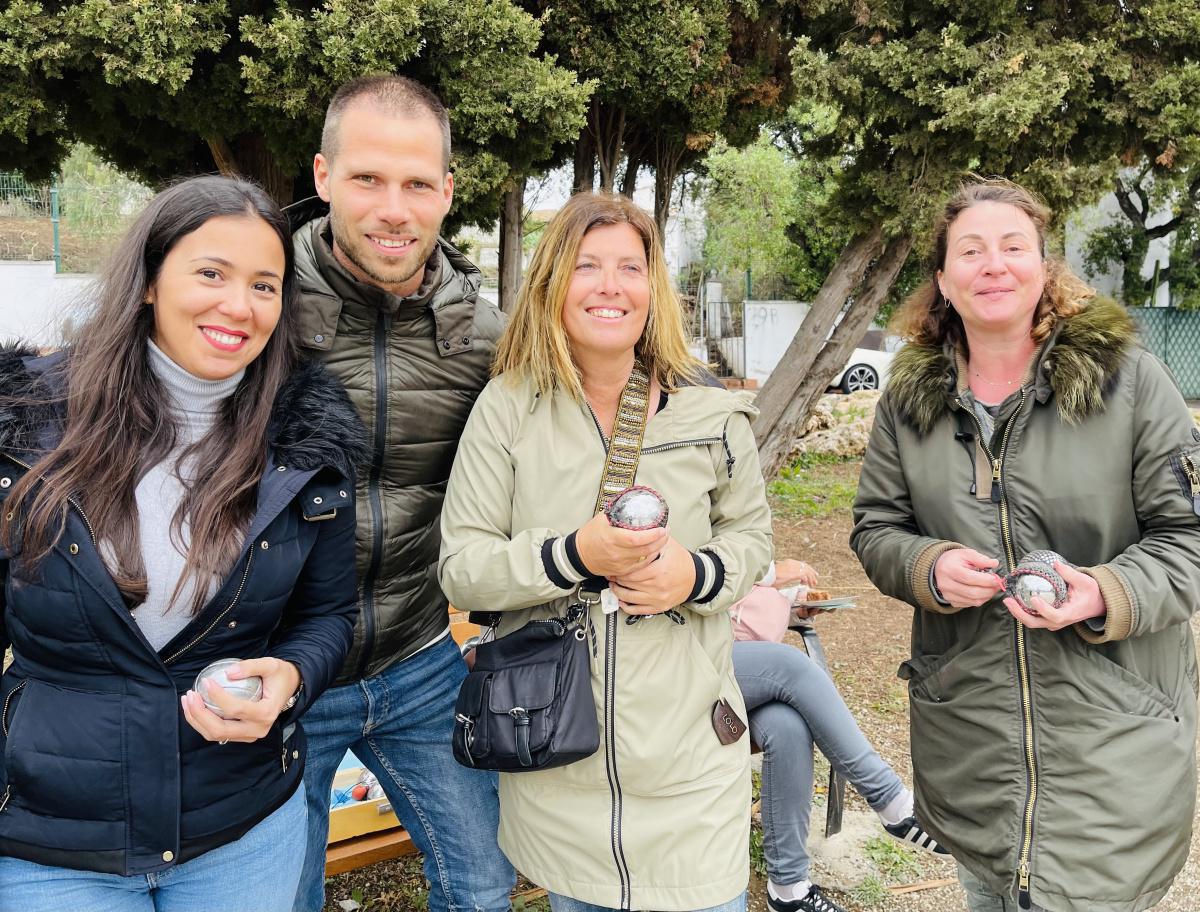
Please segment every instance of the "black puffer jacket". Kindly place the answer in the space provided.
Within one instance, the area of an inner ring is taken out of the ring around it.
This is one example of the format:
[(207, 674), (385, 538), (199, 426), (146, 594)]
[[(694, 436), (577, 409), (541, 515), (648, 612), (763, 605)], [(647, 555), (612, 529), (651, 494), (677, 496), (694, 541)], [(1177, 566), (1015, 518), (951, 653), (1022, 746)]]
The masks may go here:
[(498, 308), (479, 297), (480, 271), (450, 244), (440, 239), (432, 254), (423, 290), (406, 300), (355, 279), (334, 259), (325, 204), (313, 199), (288, 207), (295, 234), (297, 275), (303, 292), (299, 319), (303, 343), (343, 382), (371, 436), (371, 463), (359, 476), (357, 556), (361, 611), (350, 655), (336, 683), (345, 684), (379, 672), (423, 647), (447, 627), (447, 601), (438, 584), (435, 570), (440, 548), (439, 520), (447, 483), (462, 430), (476, 398), (487, 382), (504, 319)]
[[(213, 599), (160, 653), (144, 638), (101, 559), (82, 512), (71, 508), (59, 543), (34, 572), (22, 560), (19, 547), (0, 553), (0, 651), (11, 643), (15, 659), (0, 681), (0, 853), (44, 864), (125, 875), (160, 871), (238, 838), (287, 800), (301, 780), (305, 750), (303, 732), (291, 724), (331, 682), (349, 647), (355, 611), (353, 467), (365, 451), (365, 434), (342, 388), (320, 366), (308, 365), (295, 372), (276, 401), (268, 461), (243, 552)], [(251, 744), (206, 742), (182, 717), (179, 697), (191, 687), (198, 671), (218, 658), (268, 656), (295, 662), (305, 682), (297, 706), (280, 718), (266, 737)], [(10, 398), (46, 388), (61, 372), (63, 354), (36, 359), (28, 351), (0, 350), (0, 505), (19, 477), (57, 440), (58, 417), (49, 406), (12, 407)]]

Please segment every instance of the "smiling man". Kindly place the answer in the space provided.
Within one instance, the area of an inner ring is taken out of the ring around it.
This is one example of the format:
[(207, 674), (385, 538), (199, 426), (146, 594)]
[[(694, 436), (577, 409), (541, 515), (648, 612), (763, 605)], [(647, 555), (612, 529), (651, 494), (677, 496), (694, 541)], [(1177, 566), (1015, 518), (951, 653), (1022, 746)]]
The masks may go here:
[(350, 655), (338, 681), (307, 711), (304, 721), (310, 744), (305, 780), (309, 802), (308, 852), (295, 908), (300, 912), (322, 909), (328, 802), (334, 772), (348, 747), (373, 771), (424, 858), (431, 910), (507, 910), (514, 872), (495, 844), (498, 816), (495, 776), (462, 768), (451, 757), (453, 707), (465, 668), (448, 630), (447, 601), (436, 582), (440, 510), (459, 437), (475, 398), (486, 383), (503, 320), (494, 306), (477, 299), (480, 271), (438, 234), (453, 199), (448, 116), (438, 97), (413, 80), (384, 74), (358, 79), (340, 88), (330, 103), (313, 172), (319, 197), (291, 207), (302, 296), (301, 339), (342, 380), (374, 439), (371, 465), (359, 469), (357, 560), (360, 611)]

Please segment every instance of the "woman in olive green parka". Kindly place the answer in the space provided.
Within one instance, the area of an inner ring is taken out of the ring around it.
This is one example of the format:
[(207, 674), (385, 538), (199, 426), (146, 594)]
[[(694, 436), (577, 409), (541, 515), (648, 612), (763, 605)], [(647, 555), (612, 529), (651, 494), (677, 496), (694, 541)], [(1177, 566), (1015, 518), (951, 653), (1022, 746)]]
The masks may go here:
[[(1158, 902), (1187, 858), (1195, 802), (1196, 658), (1189, 620), (1200, 601), (1200, 433), (1166, 367), (1137, 344), (1129, 315), (1112, 301), (1099, 300), (1060, 263), (1042, 257), (1047, 210), (1026, 191), (1004, 180), (968, 183), (949, 203), (935, 230), (935, 277), (909, 300), (897, 320), (910, 343), (898, 354), (875, 420), (855, 503), (852, 546), (879, 590), (914, 606), (912, 657), (899, 669), (909, 688), (917, 815), (957, 859), (972, 911), (1040, 908), (1051, 912), (1138, 912)], [(1003, 578), (1025, 553), (1039, 549), (1056, 550), (1069, 595), (1058, 607), (1035, 598), (1026, 606), (1003, 592)]]
[[(578, 909), (581, 902), (607, 909), (744, 911), (748, 872), (750, 782), (748, 737), (722, 744), (713, 725), (713, 707), (724, 698), (742, 721), (747, 715), (732, 669), (732, 635), (727, 610), (764, 573), (771, 557), (770, 517), (749, 419), (753, 411), (740, 394), (699, 383), (699, 366), (688, 354), (679, 304), (667, 274), (652, 218), (624, 198), (580, 193), (547, 225), (498, 352), (497, 377), (484, 389), (464, 430), (443, 511), (440, 581), (452, 604), (463, 610), (502, 610), (501, 636), (536, 618), (561, 616), (582, 582), (614, 593), (616, 613), (590, 607), (593, 641), (592, 686), (602, 745), (591, 757), (557, 768), (500, 775), (500, 845), (518, 870), (550, 891), (554, 912)], [(668, 529), (636, 532), (615, 528), (594, 509), (621, 391), (641, 366), (649, 377), (648, 412), (635, 481), (659, 491), (669, 506)]]

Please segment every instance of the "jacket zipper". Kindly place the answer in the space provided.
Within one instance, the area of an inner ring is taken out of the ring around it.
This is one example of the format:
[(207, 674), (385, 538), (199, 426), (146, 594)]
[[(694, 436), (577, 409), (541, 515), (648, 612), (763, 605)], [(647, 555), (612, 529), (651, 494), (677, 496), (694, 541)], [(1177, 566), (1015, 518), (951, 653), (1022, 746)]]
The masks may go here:
[(688, 446), (709, 445), (716, 443), (720, 443), (722, 438), (718, 436), (670, 442), (647, 447), (642, 449), (642, 455), (657, 453), (671, 450)]
[(0, 710), (0, 728), (6, 738), (9, 734), (8, 721), (10, 704), (14, 696), (25, 687), (27, 680), (21, 682), (5, 699), (2, 710)]
[(3, 795), (0, 799), (0, 813), (2, 813), (6, 807), (9, 801), (11, 793), (11, 786), (7, 786)]
[(630, 876), (623, 850), (622, 835), (623, 797), (616, 764), (615, 725), (615, 691), (617, 623), (615, 612), (606, 615), (606, 642), (604, 698), (606, 768), (612, 804), (610, 824), (610, 839), (614, 860), (620, 880), (621, 896), (620, 909), (627, 910), (631, 908)]
[[(76, 498), (72, 495), (67, 497), (68, 503), (77, 511), (88, 530), (93, 547), (97, 547), (97, 540), (94, 529), (82, 507)], [(4, 453), (8, 458), (28, 471), (33, 467), (9, 453)]]
[(1190, 492), (1193, 499), (1200, 498), (1200, 471), (1186, 454), (1181, 453), (1180, 457), (1184, 470), (1185, 474), (1190, 486)]
[[(612, 809), (610, 819), (610, 843), (620, 883), (621, 893), (620, 909), (629, 910), (631, 905), (631, 892), (629, 871), (623, 850), (622, 835), (623, 797), (616, 764), (615, 725), (615, 689), (617, 617), (615, 611), (605, 616), (604, 718), (605, 734), (605, 760)], [(591, 406), (585, 402), (592, 417), (603, 448), (606, 453), (609, 445), (597, 416)]]
[(363, 641), (355, 677), (360, 678), (365, 676), (374, 649), (375, 621), (375, 586), (382, 558), (383, 538), (383, 514), (380, 486), (386, 441), (388, 402), (387, 395), (387, 340), (390, 333), (391, 316), (381, 309), (378, 314), (374, 338), (375, 412), (374, 454), (368, 481), (368, 496), (373, 530), (370, 560), (363, 578), (362, 597)]
[[(1018, 905), (1023, 909), (1030, 909), (1032, 905), (1030, 889), (1030, 859), (1033, 834), (1033, 819), (1038, 791), (1038, 769), (1033, 743), (1034, 732), (1032, 710), (1031, 676), (1027, 651), (1026, 628), (1014, 619), (1017, 665), (1020, 684), (1023, 723), (1025, 742), (1025, 757), (1028, 787), (1023, 817), (1022, 838), (1018, 861)], [(991, 500), (998, 504), (1002, 538), (1009, 572), (1015, 568), (1017, 561), (1012, 539), (1007, 495), (1003, 483), (1003, 465), (1015, 419), (1023, 408), (1027, 391), (1022, 388), (1017, 408), (1009, 418), (1003, 431), (999, 458), (995, 457), (985, 439), (984, 430), (978, 416), (959, 399), (958, 404), (971, 415), (979, 431), (979, 441), (993, 466)]]
[(214, 629), (228, 614), (238, 602), (246, 584), (253, 560), (255, 549), (251, 547), (248, 554), (243, 574), (238, 587), (231, 601), (221, 612), (202, 632), (183, 647), (164, 660), (165, 665), (173, 662), (196, 645)]

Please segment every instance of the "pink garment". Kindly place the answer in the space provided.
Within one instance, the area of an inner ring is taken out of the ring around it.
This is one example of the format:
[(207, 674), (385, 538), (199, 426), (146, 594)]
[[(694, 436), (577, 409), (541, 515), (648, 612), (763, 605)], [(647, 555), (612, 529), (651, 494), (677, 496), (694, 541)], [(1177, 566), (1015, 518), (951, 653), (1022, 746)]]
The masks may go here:
[(772, 586), (755, 584), (750, 593), (733, 605), (730, 610), (735, 640), (750, 641), (782, 642), (791, 616), (791, 599)]

